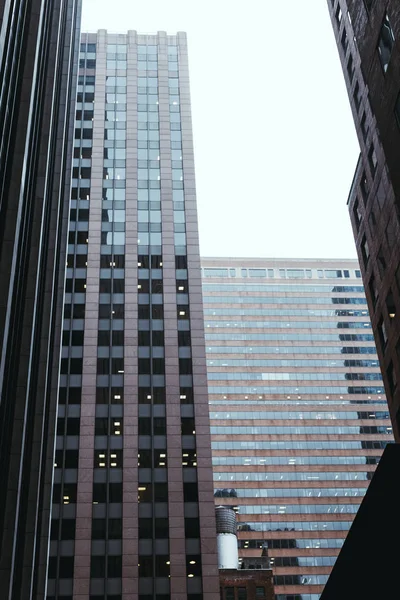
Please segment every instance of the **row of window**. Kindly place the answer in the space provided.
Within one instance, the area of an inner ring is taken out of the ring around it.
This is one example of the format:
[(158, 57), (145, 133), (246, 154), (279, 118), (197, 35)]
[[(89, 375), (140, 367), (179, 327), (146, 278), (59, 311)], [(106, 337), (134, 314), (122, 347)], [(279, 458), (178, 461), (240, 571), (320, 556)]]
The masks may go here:
[(293, 498), (304, 497), (310, 498), (315, 497), (363, 497), (367, 488), (290, 488), (274, 488), (232, 488), (214, 489), (214, 498), (266, 498), (289, 497)]
[[(266, 547), (270, 550), (273, 549), (287, 549), (304, 548), (325, 549), (330, 548), (339, 549), (343, 546), (344, 539), (338, 538), (313, 538), (309, 539), (301, 537), (297, 538), (270, 539), (266, 538), (260, 539), (250, 539), (246, 540), (242, 532), (242, 536), (238, 541), (239, 549), (258, 549)], [(319, 560), (320, 556), (315, 556), (314, 559)]]
[(271, 427), (263, 426), (256, 427), (246, 426), (211, 426), (211, 434), (220, 435), (260, 435), (271, 434), (294, 435), (304, 435), (308, 434), (317, 435), (347, 435), (370, 434), (392, 435), (392, 428), (384, 426), (337, 426), (333, 427), (325, 426), (303, 426), (299, 427), (269, 426)]
[(228, 322), (220, 320), (215, 320), (209, 321), (205, 320), (205, 327), (210, 328), (246, 328), (250, 329), (261, 328), (283, 328), (288, 329), (292, 328), (311, 329), (371, 329), (371, 325), (370, 321), (366, 322), (360, 321), (351, 322), (333, 321), (297, 321), (281, 322), (273, 320), (269, 321), (239, 321), (231, 320)]
[(323, 304), (330, 305), (334, 304), (339, 305), (367, 305), (366, 297), (330, 297), (312, 296), (306, 297), (300, 296), (296, 297), (253, 296), (242, 296), (235, 294), (237, 295), (225, 296), (204, 296), (203, 300), (205, 304), (211, 305), (217, 303), (221, 303), (230, 305), (241, 304), (260, 304), (264, 305), (273, 304), (281, 304), (288, 305), (292, 304), (299, 305), (303, 304), (310, 305), (318, 305)]
[(359, 471), (355, 472), (348, 471), (340, 472), (312, 472), (308, 471), (304, 472), (273, 472), (269, 473), (261, 472), (229, 472), (225, 473), (219, 472), (214, 472), (213, 477), (214, 481), (292, 481), (357, 481), (370, 481), (373, 471), (363, 472)]
[(339, 399), (332, 399), (327, 396), (323, 400), (319, 400), (297, 397), (293, 400), (291, 396), (287, 396), (285, 400), (273, 400), (263, 399), (261, 395), (256, 399), (245, 396), (245, 399), (234, 399), (226, 400), (228, 396), (224, 396), (224, 400), (216, 399), (209, 400), (209, 404), (218, 409), (221, 410), (216, 404), (224, 407), (228, 405), (231, 407), (234, 405), (247, 407), (252, 405), (263, 406), (267, 406), (271, 409), (281, 409), (284, 404), (285, 407), (294, 406), (300, 407), (311, 406), (319, 406), (322, 411), (325, 408), (336, 408), (341, 406), (352, 405), (353, 410), (365, 410), (366, 407), (361, 405), (369, 405), (370, 410), (381, 410), (381, 405), (386, 405), (386, 401), (381, 399), (382, 397), (378, 395), (378, 400), (371, 400), (371, 396), (366, 400), (353, 400), (340, 396)]
[(210, 386), (208, 388), (209, 394), (221, 395), (224, 394), (275, 394), (299, 394), (298, 399), (303, 394), (372, 394), (383, 394), (383, 387), (363, 386), (358, 387), (352, 386), (347, 387), (337, 386), (301, 386), (297, 387), (279, 386), (264, 386), (260, 387), (238, 386)]
[(245, 441), (212, 441), (211, 446), (213, 450), (219, 450), (223, 451), (228, 450), (350, 450), (373, 449), (383, 449), (387, 446), (387, 441), (375, 441), (359, 439), (352, 441), (277, 441), (273, 440), (263, 441), (257, 441), (253, 440)]
[(379, 373), (338, 373), (334, 372), (322, 373), (307, 373), (299, 372), (289, 373), (279, 372), (275, 373), (239, 372), (229, 372), (223, 371), (221, 372), (208, 372), (208, 380), (211, 381), (217, 380), (238, 381), (323, 381), (361, 381), (365, 380), (372, 381), (381, 381), (383, 376)]
[(233, 457), (214, 456), (212, 460), (213, 466), (253, 466), (286, 465), (290, 466), (309, 465), (334, 465), (377, 464), (379, 461), (379, 457), (367, 456), (317, 456), (308, 457), (298, 456), (292, 459), (290, 456), (272, 457), (255, 457), (247, 456)]
[(363, 286), (335, 286), (323, 285), (323, 284), (314, 286), (293, 284), (289, 285), (275, 284), (240, 284), (236, 283), (228, 284), (220, 284), (204, 283), (203, 281), (203, 291), (218, 292), (223, 291), (242, 292), (251, 292), (255, 291), (268, 292), (286, 292), (290, 293), (303, 292), (314, 292), (318, 295), (322, 293), (348, 293), (353, 292), (363, 294), (364, 290)]
[(282, 420), (296, 419), (294, 420), (303, 419), (332, 420), (341, 419), (389, 419), (389, 413), (385, 411), (378, 412), (374, 411), (363, 412), (357, 411), (332, 411), (325, 408), (321, 411), (306, 412), (304, 411), (299, 412), (292, 409), (280, 412), (267, 410), (259, 411), (248, 411), (210, 412), (210, 419), (224, 419), (222, 420), (232, 419), (238, 421), (243, 421), (244, 419), (265, 420), (284, 419)]
[[(220, 592), (220, 596), (221, 600), (248, 600), (247, 590), (246, 587), (236, 587), (228, 586), (226, 587), (221, 587)], [(256, 586), (255, 593), (255, 598), (260, 598), (260, 599), (265, 597), (265, 586)]]
[[(120, 53), (115, 53), (111, 52), (107, 53), (106, 68), (108, 73), (118, 70), (127, 70), (127, 56)], [(149, 73), (157, 73), (158, 69), (158, 65), (157, 56), (150, 56), (151, 60), (148, 60), (146, 55), (140, 54), (138, 56), (138, 72), (139, 76)], [(93, 56), (93, 53), (87, 53), (85, 58), (80, 58), (79, 63), (79, 69), (96, 69), (96, 60)], [(171, 57), (167, 64), (169, 72), (178, 72), (178, 62), (175, 57)]]
[(315, 344), (307, 346), (297, 346), (293, 345), (283, 346), (251, 346), (219, 346), (215, 345), (206, 347), (207, 353), (226, 354), (301, 354), (357, 354), (371, 354), (376, 355), (376, 349), (374, 345), (357, 347), (351, 346), (328, 346), (325, 344), (320, 346)]
[(286, 521), (276, 522), (272, 521), (256, 522), (238, 523), (238, 532), (261, 531), (282, 531), (286, 532), (303, 531), (347, 531), (351, 525), (351, 521), (341, 521), (337, 520), (332, 522), (323, 521), (309, 522), (304, 521), (294, 522)]
[(374, 338), (372, 334), (312, 334), (286, 334), (246, 333), (233, 333), (229, 334), (215, 333), (207, 333), (205, 335), (205, 340), (228, 341), (247, 341), (251, 340), (290, 341), (368, 341), (373, 342)]
[[(354, 271), (337, 269), (313, 269), (288, 269), (258, 268), (241, 268), (240, 273), (242, 277), (259, 278), (276, 278), (278, 273), (280, 278), (297, 279), (311, 279), (316, 271), (318, 278), (348, 278), (352, 277), (361, 278), (361, 274), (359, 270)], [(237, 268), (205, 267), (202, 269), (203, 277), (208, 278), (217, 277), (215, 278), (236, 277), (237, 273)]]
[(206, 315), (237, 316), (278, 316), (282, 317), (289, 316), (297, 316), (318, 317), (322, 316), (335, 317), (360, 317), (367, 318), (369, 314), (367, 310), (351, 310), (343, 309), (339, 310), (303, 309), (288, 309), (240, 308), (204, 308), (204, 314)]
[(276, 586), (301, 585), (325, 585), (328, 579), (329, 575), (275, 575), (274, 578), (274, 582)]
[[(276, 596), (276, 600), (320, 600), (320, 594), (285, 594), (283, 595), (279, 594), (277, 595)], [(115, 599), (118, 600), (120, 599)]]
[(252, 368), (265, 366), (272, 367), (276, 366), (283, 367), (328, 367), (333, 368), (366, 367), (370, 368), (379, 366), (378, 360), (356, 360), (352, 359), (346, 360), (334, 360), (328, 359), (324, 360), (310, 359), (299, 360), (281, 359), (235, 359), (225, 358), (220, 359), (207, 360), (207, 366), (212, 367), (238, 367), (243, 366)]
[(260, 505), (242, 505), (238, 508), (237, 512), (242, 515), (247, 514), (255, 515), (292, 514), (353, 514), (357, 512), (360, 504), (342, 504), (336, 505), (326, 504), (311, 504), (307, 505), (303, 504), (273, 505), (269, 504), (264, 506)]

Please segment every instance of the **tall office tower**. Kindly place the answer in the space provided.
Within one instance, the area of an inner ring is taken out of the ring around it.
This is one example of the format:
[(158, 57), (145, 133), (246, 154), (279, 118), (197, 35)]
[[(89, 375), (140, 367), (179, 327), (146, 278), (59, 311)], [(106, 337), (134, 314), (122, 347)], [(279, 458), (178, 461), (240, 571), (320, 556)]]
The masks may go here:
[(393, 438), (359, 267), (356, 260), (216, 259), (202, 259), (206, 341), (215, 496), (215, 503), (238, 507), (239, 557), (256, 556), (265, 545), (274, 570), (275, 592), (278, 600), (317, 600), (322, 590), (384, 448)]
[(374, 333), (396, 440), (400, 442), (400, 387), (396, 384), (400, 379), (400, 328), (398, 316), (400, 308), (400, 233), (399, 229), (400, 203), (400, 9), (398, 0), (329, 0), (328, 3), (343, 69), (361, 152), (349, 196), (348, 203)]
[(137, 600), (217, 600), (219, 593), (204, 336), (186, 39), (186, 35), (139, 35), (134, 31), (112, 35), (103, 30), (82, 36), (78, 87), (60, 388), (51, 547), (47, 599)]
[(59, 371), (61, 326), (70, 177), (74, 116), (71, 102), (76, 92), (76, 60), (79, 42), (80, 1), (13, 0), (0, 3), (0, 345), (0, 596), (12, 600), (44, 599), (45, 592), (55, 419)]

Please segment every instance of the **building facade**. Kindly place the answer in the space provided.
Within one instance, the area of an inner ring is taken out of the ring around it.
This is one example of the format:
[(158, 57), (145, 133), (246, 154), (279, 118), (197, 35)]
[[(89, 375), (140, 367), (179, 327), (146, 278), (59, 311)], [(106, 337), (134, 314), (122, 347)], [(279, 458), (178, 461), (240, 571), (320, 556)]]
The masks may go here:
[(0, 364), (0, 586), (2, 597), (17, 600), (43, 599), (45, 594), (55, 421), (59, 371), (62, 310), (64, 282), (74, 115), (73, 104), (75, 100), (81, 0), (0, 1), (0, 330), (1, 355)]
[(400, 392), (398, 384), (400, 376), (400, 328), (398, 315), (400, 306), (400, 237), (399, 221), (400, 213), (400, 171), (398, 167), (400, 158), (400, 13), (398, 0), (329, 0), (328, 4), (361, 151), (348, 201), (351, 220), (374, 333), (396, 440), (400, 442)]
[(273, 570), (276, 600), (318, 600), (384, 448), (393, 437), (359, 266), (356, 260), (235, 259), (203, 258), (202, 263), (203, 291), (215, 499), (216, 504), (235, 506), (238, 514), (239, 555), (243, 562), (250, 556), (258, 556), (261, 548), (267, 548)]
[(273, 583), (272, 574), (270, 569), (220, 569), (220, 592), (221, 598), (228, 600), (275, 600), (274, 588)]
[(103, 30), (82, 36), (77, 100), (61, 370), (47, 599), (138, 600), (217, 600), (219, 593), (203, 319), (186, 38), (185, 34), (144, 36), (130, 30), (126, 35), (112, 35)]

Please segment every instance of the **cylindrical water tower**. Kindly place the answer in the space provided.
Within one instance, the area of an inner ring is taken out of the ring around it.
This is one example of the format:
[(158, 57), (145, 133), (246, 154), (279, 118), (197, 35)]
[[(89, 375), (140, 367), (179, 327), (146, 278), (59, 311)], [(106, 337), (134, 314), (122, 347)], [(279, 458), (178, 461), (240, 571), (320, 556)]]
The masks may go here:
[(238, 553), (237, 530), (236, 512), (230, 507), (226, 506), (220, 506), (216, 508), (217, 547), (218, 549), (218, 562), (219, 569), (238, 569)]

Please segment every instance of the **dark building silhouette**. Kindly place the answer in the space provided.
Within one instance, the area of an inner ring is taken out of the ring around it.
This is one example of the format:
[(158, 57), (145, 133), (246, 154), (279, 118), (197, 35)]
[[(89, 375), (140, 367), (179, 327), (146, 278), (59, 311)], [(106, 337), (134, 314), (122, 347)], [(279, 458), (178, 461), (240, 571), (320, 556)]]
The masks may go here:
[(398, 383), (400, 376), (400, 327), (399, 323), (400, 297), (400, 231), (399, 227), (400, 201), (400, 9), (398, 0), (327, 0), (348, 92), (361, 151), (349, 196), (348, 205), (375, 338), (396, 440), (400, 441), (400, 396)]
[[(367, 490), (321, 596), (321, 600), (352, 600), (362, 598), (368, 600), (380, 598), (395, 598), (398, 594), (398, 566), (396, 544), (400, 531), (397, 516), (399, 499), (398, 479), (393, 474), (397, 472), (400, 458), (400, 444), (388, 444), (385, 449)], [(371, 564), (372, 572), (366, 576), (366, 570)], [(382, 551), (374, 552), (374, 548)]]
[(73, 106), (76, 90), (76, 72), (81, 4), (80, 0), (12, 0), (0, 3), (0, 328), (1, 350), (0, 383), (0, 596), (12, 600), (44, 599), (45, 595), (55, 418), (59, 367), (61, 324), (73, 131)]

